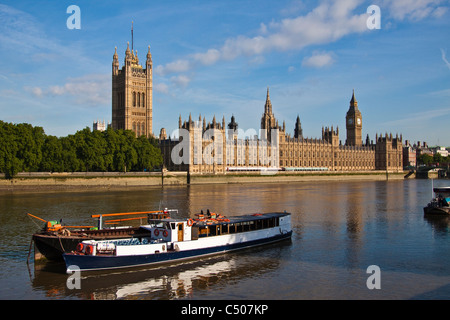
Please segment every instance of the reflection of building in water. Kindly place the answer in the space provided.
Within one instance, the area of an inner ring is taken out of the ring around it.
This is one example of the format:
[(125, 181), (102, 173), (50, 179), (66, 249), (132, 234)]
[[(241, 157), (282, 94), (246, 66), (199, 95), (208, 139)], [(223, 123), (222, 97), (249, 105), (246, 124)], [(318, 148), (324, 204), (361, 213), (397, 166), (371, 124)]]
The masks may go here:
[(183, 122), (180, 115), (179, 122), (180, 138), (176, 139), (168, 138), (164, 130), (159, 139), (166, 169), (174, 171), (187, 171), (191, 173), (225, 173), (229, 171), (255, 171), (264, 168), (282, 168), (288, 171), (369, 171), (375, 170), (396, 171), (402, 171), (402, 137), (387, 135), (376, 135), (375, 142), (371, 141), (368, 134), (364, 142), (362, 136), (362, 114), (358, 107), (358, 103), (353, 92), (348, 111), (346, 115), (346, 130), (347, 138), (344, 146), (339, 140), (339, 128), (327, 127), (322, 129), (322, 138), (305, 138), (301, 126), (300, 117), (296, 119), (293, 138), (287, 131), (285, 121), (281, 126), (272, 111), (272, 105), (268, 89), (262, 117), (260, 135), (255, 134), (245, 137), (238, 136), (244, 131), (238, 129), (238, 124), (233, 114), (230, 122), (226, 125), (224, 116), (221, 122), (217, 122), (215, 116), (209, 124), (204, 117), (199, 116), (198, 121), (194, 121), (190, 115), (188, 121)]
[(165, 294), (173, 298), (184, 298), (191, 295), (194, 289), (196, 282), (202, 282), (204, 287), (210, 280), (214, 283), (219, 281), (222, 275), (227, 275), (235, 266), (235, 260), (230, 260), (217, 262), (210, 265), (203, 265), (193, 269), (183, 271), (170, 276), (171, 275), (151, 279), (136, 283), (123, 285), (117, 290), (116, 295), (117, 299), (129, 298), (130, 296), (142, 294), (148, 295), (161, 290), (165, 291)]

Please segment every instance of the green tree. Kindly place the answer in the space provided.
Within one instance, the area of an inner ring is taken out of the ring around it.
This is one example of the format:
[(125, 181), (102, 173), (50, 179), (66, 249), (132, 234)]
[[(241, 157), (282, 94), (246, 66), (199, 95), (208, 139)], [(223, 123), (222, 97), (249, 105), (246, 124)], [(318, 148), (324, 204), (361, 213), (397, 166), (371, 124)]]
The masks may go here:
[(425, 154), (421, 154), (418, 159), (419, 159), (419, 163), (426, 165), (430, 165), (433, 161), (433, 157), (431, 155)]
[(30, 172), (31, 171), (38, 171), (39, 167), (42, 160), (42, 147), (44, 143), (45, 137), (44, 131), (42, 127), (34, 127), (29, 124), (24, 123), (15, 125), (15, 138), (18, 144), (17, 156), (23, 163), (22, 171)]
[(77, 155), (76, 145), (76, 141), (74, 135), (67, 135), (69, 136), (60, 138), (62, 150), (62, 154), (61, 159), (62, 157), (63, 171), (66, 172), (72, 172), (81, 171), (84, 165)]
[(89, 171), (117, 171), (150, 170), (162, 164), (162, 157), (156, 139), (143, 136), (136, 138), (135, 133), (129, 130), (114, 130), (110, 128), (103, 132), (97, 131), (91, 131), (88, 127), (73, 134), (63, 137), (47, 136), (42, 127), (34, 127), (29, 124), (13, 124), (0, 121), (0, 172), (5, 173), (6, 178), (11, 178), (19, 172), (24, 171), (41, 171), (64, 172)]
[(61, 140), (54, 136), (46, 136), (42, 148), (42, 158), (39, 170), (42, 171), (61, 172), (65, 171), (63, 157), (63, 153), (62, 144)]
[(444, 159), (440, 153), (435, 153), (433, 156), (433, 162), (436, 163), (442, 164), (443, 160)]
[(23, 170), (23, 160), (18, 157), (19, 149), (19, 142), (17, 138), (16, 126), (10, 123), (6, 123), (1, 120), (0, 127), (0, 171), (4, 173), (6, 178), (10, 179), (14, 177), (17, 173)]
[(75, 138), (77, 156), (84, 166), (84, 171), (106, 171), (106, 167), (104, 159), (104, 155), (106, 151), (106, 143), (102, 134), (100, 131), (92, 131), (87, 126), (86, 128), (76, 133), (74, 138)]
[(137, 171), (149, 170), (150, 171), (154, 168), (162, 164), (162, 158), (161, 154), (160, 149), (154, 146), (151, 141), (144, 136), (141, 136), (135, 140), (134, 147), (136, 151), (137, 155), (137, 161), (136, 165), (134, 169)]

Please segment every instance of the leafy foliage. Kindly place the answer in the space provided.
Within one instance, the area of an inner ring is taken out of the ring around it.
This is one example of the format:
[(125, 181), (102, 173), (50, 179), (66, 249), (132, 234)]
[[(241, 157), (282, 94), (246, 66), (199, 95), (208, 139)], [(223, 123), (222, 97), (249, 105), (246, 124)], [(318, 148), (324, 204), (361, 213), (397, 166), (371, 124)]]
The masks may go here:
[(58, 172), (69, 172), (90, 171), (103, 172), (107, 171), (118, 172), (152, 170), (162, 165), (162, 156), (156, 140), (152, 138), (148, 139), (143, 136), (136, 138), (134, 132), (127, 130), (114, 130), (109, 128), (105, 131), (91, 131), (88, 127), (66, 137), (58, 137), (46, 135), (42, 127), (34, 127), (29, 124), (13, 124), (0, 121), (0, 172), (5, 174), (5, 178), (11, 178), (19, 172), (47, 171)]

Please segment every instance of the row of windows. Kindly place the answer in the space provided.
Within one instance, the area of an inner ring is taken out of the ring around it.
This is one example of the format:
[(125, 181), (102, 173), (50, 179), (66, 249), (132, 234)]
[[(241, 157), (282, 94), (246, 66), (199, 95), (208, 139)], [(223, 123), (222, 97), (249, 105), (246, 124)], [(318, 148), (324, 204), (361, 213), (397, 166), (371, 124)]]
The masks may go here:
[[(326, 167), (331, 167), (333, 162), (331, 161), (326, 161), (320, 160), (314, 161), (306, 161), (288, 160), (284, 160), (286, 161), (281, 160), (280, 162), (280, 166), (292, 167), (295, 166), (295, 167), (300, 166), (313, 167), (317, 166)], [(374, 161), (372, 160), (366, 160), (364, 161), (360, 161), (356, 162), (350, 161), (334, 161), (334, 166), (348, 166), (364, 168), (365, 167), (373, 168), (374, 166)]]
[[(280, 157), (284, 156), (287, 157), (294, 157), (298, 158), (305, 157), (320, 157), (327, 158), (332, 156), (332, 155), (331, 151), (306, 151), (302, 153), (301, 151), (280, 151)], [(373, 151), (365, 151), (363, 152), (334, 152), (334, 157), (336, 158), (340, 157), (341, 158), (362, 158), (369, 157), (367, 156), (373, 157)]]
[(226, 223), (217, 225), (205, 226), (200, 226), (198, 229), (198, 236), (201, 237), (214, 236), (224, 234), (238, 233), (242, 232), (251, 231), (270, 228), (274, 227), (279, 226), (279, 218), (270, 218), (250, 221), (246, 221), (237, 223)]
[(133, 122), (132, 127), (132, 131), (135, 132), (137, 137), (142, 136), (140, 135), (145, 135), (145, 124), (143, 121), (142, 123), (138, 122)]
[(145, 107), (145, 93), (137, 92), (133, 91), (132, 94), (132, 103), (133, 107)]

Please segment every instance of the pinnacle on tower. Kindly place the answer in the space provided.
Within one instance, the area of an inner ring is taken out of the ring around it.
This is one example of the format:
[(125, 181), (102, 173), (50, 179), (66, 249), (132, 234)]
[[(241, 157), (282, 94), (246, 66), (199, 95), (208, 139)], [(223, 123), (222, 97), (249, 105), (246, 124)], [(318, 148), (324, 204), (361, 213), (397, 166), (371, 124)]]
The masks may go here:
[(270, 114), (272, 113), (272, 105), (270, 100), (269, 91), (269, 86), (267, 89), (267, 93), (265, 107), (265, 113)]
[(152, 59), (151, 58), (150, 45), (148, 45), (148, 46), (147, 61), (151, 61)]
[(116, 45), (115, 50), (115, 52), (113, 56), (113, 58), (114, 60), (118, 60), (117, 47)]
[(358, 105), (357, 101), (355, 97), (355, 92), (353, 88), (353, 91), (352, 98), (350, 102), (350, 107), (357, 108), (358, 106)]

